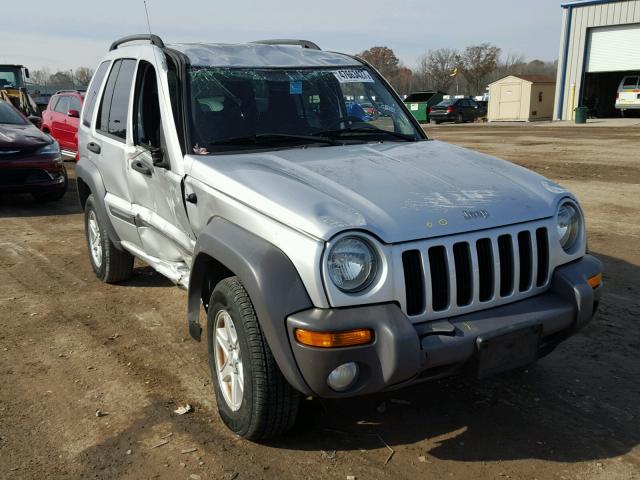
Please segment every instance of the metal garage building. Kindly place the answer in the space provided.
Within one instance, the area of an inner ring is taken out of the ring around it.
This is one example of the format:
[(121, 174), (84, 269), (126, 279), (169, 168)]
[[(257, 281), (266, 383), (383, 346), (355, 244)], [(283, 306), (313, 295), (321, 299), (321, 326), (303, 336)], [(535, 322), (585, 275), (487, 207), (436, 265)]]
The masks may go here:
[(640, 0), (582, 0), (562, 4), (563, 25), (561, 34), (558, 73), (556, 81), (556, 99), (553, 118), (565, 120), (572, 119), (573, 107), (583, 105), (588, 107), (591, 115), (604, 117), (618, 115), (618, 111), (614, 109), (615, 97), (619, 83), (625, 75), (640, 73)]
[(488, 121), (522, 121), (551, 120), (553, 111), (555, 84), (555, 80), (551, 77), (543, 75), (510, 75), (489, 84)]

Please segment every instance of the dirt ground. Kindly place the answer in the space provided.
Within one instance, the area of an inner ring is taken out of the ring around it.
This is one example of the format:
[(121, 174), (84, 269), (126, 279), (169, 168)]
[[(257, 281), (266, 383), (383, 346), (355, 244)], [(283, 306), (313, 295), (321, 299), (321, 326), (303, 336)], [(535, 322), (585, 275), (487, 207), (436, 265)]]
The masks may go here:
[[(25, 196), (0, 198), (0, 478), (169, 478), (173, 479), (334, 478), (399, 478), (628, 479), (640, 476), (640, 128), (475, 125), (426, 127), (429, 136), (496, 155), (538, 171), (576, 192), (588, 216), (589, 248), (604, 261), (606, 289), (600, 313), (588, 327), (530, 369), (479, 382), (458, 378), (416, 386), (402, 391), (346, 401), (305, 400), (297, 426), (290, 436), (260, 445), (235, 437), (218, 420), (206, 360), (206, 346), (188, 339), (185, 316), (186, 294), (140, 263), (132, 280), (116, 287), (99, 283), (90, 269), (74, 182), (62, 202), (42, 205)], [(195, 412), (180, 417), (172, 411), (189, 402)], [(97, 409), (109, 414), (96, 417)], [(67, 163), (73, 178), (73, 163)]]

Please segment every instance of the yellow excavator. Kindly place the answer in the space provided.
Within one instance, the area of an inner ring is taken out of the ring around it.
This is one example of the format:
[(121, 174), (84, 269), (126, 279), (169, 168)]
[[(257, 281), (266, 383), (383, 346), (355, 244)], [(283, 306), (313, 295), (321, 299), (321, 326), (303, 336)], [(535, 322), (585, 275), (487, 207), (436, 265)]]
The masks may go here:
[(26, 78), (30, 78), (28, 69), (21, 65), (5, 64), (0, 64), (0, 99), (10, 102), (35, 123), (39, 115), (39, 111), (35, 102), (27, 91), (26, 84)]

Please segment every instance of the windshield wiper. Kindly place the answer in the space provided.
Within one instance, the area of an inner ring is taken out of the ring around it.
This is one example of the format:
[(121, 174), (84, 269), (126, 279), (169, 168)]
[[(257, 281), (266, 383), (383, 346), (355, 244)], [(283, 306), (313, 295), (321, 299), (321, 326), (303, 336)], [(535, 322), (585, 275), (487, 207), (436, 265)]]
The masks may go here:
[(356, 127), (358, 128), (335, 129), (315, 132), (314, 135), (322, 135), (326, 136), (331, 135), (339, 135), (352, 133), (361, 134), (388, 135), (403, 140), (413, 142), (417, 140), (414, 136), (386, 130), (374, 127)]
[(246, 145), (270, 143), (274, 143), (274, 141), (288, 141), (302, 140), (314, 143), (324, 143), (332, 145), (339, 145), (342, 143), (325, 136), (288, 134), (274, 133), (262, 133), (260, 134), (236, 137), (218, 140), (213, 142), (210, 142), (209, 145)]

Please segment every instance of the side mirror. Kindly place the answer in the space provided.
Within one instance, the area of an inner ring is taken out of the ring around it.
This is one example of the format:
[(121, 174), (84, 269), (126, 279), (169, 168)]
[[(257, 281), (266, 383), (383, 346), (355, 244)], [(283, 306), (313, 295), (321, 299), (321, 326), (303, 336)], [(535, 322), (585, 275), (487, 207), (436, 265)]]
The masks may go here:
[(28, 120), (38, 128), (41, 128), (42, 122), (42, 118), (34, 115), (32, 115), (28, 117)]
[(164, 157), (164, 153), (161, 147), (147, 147), (151, 155), (153, 165), (158, 167), (165, 168), (169, 168), (169, 164), (165, 161)]
[(24, 72), (26, 78), (30, 78), (30, 75), (29, 70), (30, 69), (26, 68), (25, 67)]
[(80, 114), (78, 110), (74, 109), (69, 109), (67, 115), (70, 117), (75, 118), (79, 118), (80, 116)]

